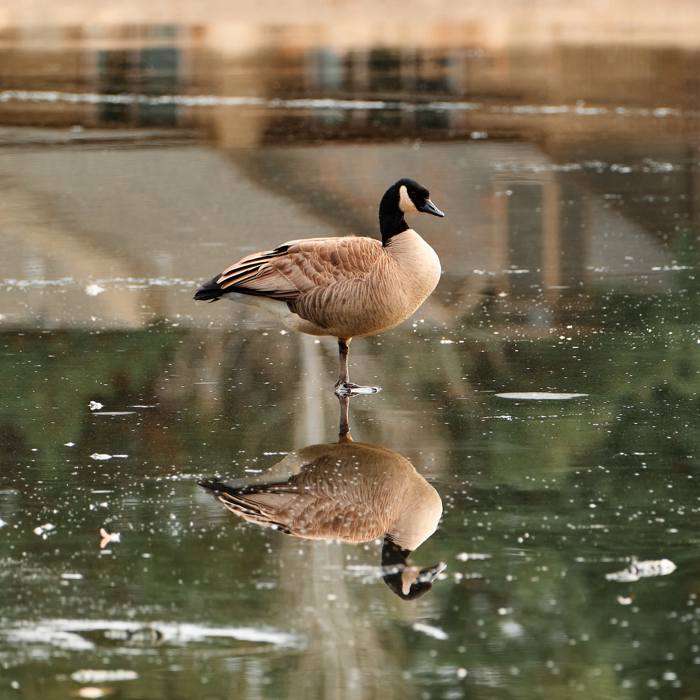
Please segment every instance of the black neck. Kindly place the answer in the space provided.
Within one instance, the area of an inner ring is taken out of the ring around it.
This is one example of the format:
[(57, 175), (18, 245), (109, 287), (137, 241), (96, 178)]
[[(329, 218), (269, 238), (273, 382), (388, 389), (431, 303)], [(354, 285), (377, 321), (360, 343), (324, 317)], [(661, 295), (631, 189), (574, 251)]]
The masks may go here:
[(381, 562), (383, 567), (388, 567), (397, 568), (401, 570), (406, 566), (407, 559), (412, 551), (405, 549), (394, 543), (391, 537), (387, 535), (384, 540), (381, 557)]
[(388, 244), (392, 237), (405, 231), (409, 228), (404, 218), (404, 214), (398, 206), (399, 194), (395, 187), (391, 187), (384, 195), (380, 203), (379, 210), (379, 220), (382, 242), (385, 247)]

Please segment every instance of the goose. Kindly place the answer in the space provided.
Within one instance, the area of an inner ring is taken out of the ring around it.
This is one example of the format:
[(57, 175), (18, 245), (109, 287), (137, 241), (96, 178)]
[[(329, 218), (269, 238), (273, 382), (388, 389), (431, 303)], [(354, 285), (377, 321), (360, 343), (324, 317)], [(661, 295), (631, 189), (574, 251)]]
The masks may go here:
[(360, 386), (349, 381), (348, 362), (349, 346), (353, 337), (371, 336), (394, 327), (412, 315), (435, 289), (441, 274), (440, 260), (432, 247), (406, 223), (405, 215), (420, 212), (440, 217), (446, 216), (431, 200), (427, 189), (412, 179), (403, 178), (387, 189), (379, 204), (379, 223), (381, 240), (356, 236), (312, 238), (287, 241), (273, 249), (254, 253), (234, 263), (198, 289), (194, 296), (195, 300), (212, 301), (240, 294), (255, 298), (280, 315), (289, 329), (313, 335), (337, 337), (339, 353), (339, 375), (335, 387), (336, 395), (346, 395), (376, 393), (381, 388)]
[(439, 494), (416, 470), (408, 459), (386, 447), (353, 441), (349, 433), (343, 435), (342, 427), (339, 442), (307, 446), (289, 453), (266, 474), (235, 486), (225, 484), (218, 480), (202, 480), (197, 483), (210, 493), (230, 511), (247, 522), (276, 529), (288, 535), (311, 540), (330, 539), (353, 543), (363, 543), (383, 538), (381, 559), (384, 582), (402, 599), (414, 599), (426, 593), (446, 565), (442, 563), (422, 568), (407, 564), (408, 556), (434, 533), (442, 513), (442, 502)]

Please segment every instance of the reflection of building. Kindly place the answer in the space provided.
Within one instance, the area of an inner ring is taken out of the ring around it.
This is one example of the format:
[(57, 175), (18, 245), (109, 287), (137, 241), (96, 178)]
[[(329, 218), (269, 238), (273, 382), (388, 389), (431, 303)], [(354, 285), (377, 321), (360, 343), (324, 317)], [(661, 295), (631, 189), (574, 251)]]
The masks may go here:
[[(112, 325), (138, 325), (160, 317), (184, 316), (190, 323), (208, 323), (213, 314), (227, 319), (233, 309), (226, 303), (194, 308), (189, 289), (237, 256), (290, 239), (317, 235), (372, 234), (376, 229), (376, 203), (389, 182), (403, 175), (419, 173), (449, 217), (441, 221), (424, 216), (416, 225), (440, 254), (445, 272), (444, 280), (419, 315), (451, 325), (467, 314), (483, 292), (504, 291), (528, 304), (541, 297), (554, 306), (562, 295), (596, 284), (625, 286), (625, 279), (670, 262), (659, 240), (623, 211), (609, 210), (606, 199), (587, 187), (580, 173), (565, 173), (533, 145), (489, 142), (456, 142), (421, 146), (330, 144), (322, 148), (273, 146), (222, 154), (200, 146), (118, 150), (90, 149), (83, 152), (45, 147), (41, 152), (6, 154), (0, 163), (0, 179), (6, 184), (2, 218), (10, 223), (3, 238), (7, 269), (1, 276), (30, 280), (28, 260), (41, 260), (37, 280), (69, 278), (57, 296), (45, 295), (47, 316), (62, 316), (69, 325), (88, 323), (93, 315)], [(0, 309), (12, 324), (20, 323), (17, 300), (28, 293), (14, 286)], [(93, 300), (85, 298), (84, 285), (97, 278), (108, 290)]]
[[(551, 112), (527, 111), (531, 105), (574, 105), (578, 102), (612, 106), (612, 112), (576, 121), (578, 132), (603, 125), (610, 134), (627, 130), (613, 109), (617, 106), (698, 108), (696, 77), (700, 63), (699, 53), (663, 48), (650, 37), (648, 46), (612, 48), (595, 36), (595, 42), (548, 42), (528, 47), (521, 43), (489, 45), (481, 29), (455, 26), (452, 32), (438, 26), (427, 41), (393, 42), (388, 35), (379, 41), (369, 29), (342, 42), (323, 25), (311, 31), (296, 23), (274, 30), (257, 25), (173, 22), (150, 24), (60, 25), (49, 28), (16, 28), (6, 30), (0, 56), (0, 76), (4, 89), (40, 90), (134, 96), (197, 95), (274, 98), (311, 97), (420, 101), (435, 100), (470, 101), (462, 110), (367, 110), (363, 112), (318, 111), (314, 129), (307, 129), (303, 138), (392, 135), (431, 137), (449, 127), (454, 138), (487, 128), (490, 134), (524, 134), (552, 139), (574, 122)], [(59, 110), (54, 103), (0, 103), (0, 123), (15, 124), (205, 126), (223, 143), (234, 144), (280, 137), (274, 121), (214, 102), (205, 109), (171, 102), (163, 104), (63, 103)], [(659, 130), (658, 120), (639, 119), (638, 129)], [(248, 124), (240, 134), (239, 119), (259, 124), (253, 132)], [(667, 120), (664, 130), (679, 128), (674, 120)]]
[[(420, 221), (445, 263), (445, 280), (425, 311), (450, 324), (456, 312), (466, 314), (480, 293), (497, 291), (526, 299), (542, 290), (548, 304), (582, 286), (647, 270), (667, 263), (664, 242), (682, 225), (698, 224), (697, 125), (691, 112), (698, 55), (651, 46), (622, 49), (561, 43), (487, 45), (476, 27), (440, 31), (406, 49), (368, 33), (349, 35), (343, 40), (320, 23), (313, 30), (298, 23), (277, 26), (162, 21), (141, 26), (112, 21), (95, 28), (65, 23), (50, 29), (7, 29), (0, 55), (0, 75), (5, 89), (55, 90), (34, 100), (0, 102), (0, 124), (42, 126), (42, 130), (10, 129), (0, 145), (42, 145), (27, 152), (6, 152), (0, 166), (5, 196), (8, 277), (59, 275), (76, 279), (78, 297), (89, 278), (183, 279), (196, 283), (228, 258), (293, 237), (375, 231), (377, 198), (393, 179), (410, 174), (429, 185), (449, 216), (444, 224)], [(145, 302), (107, 291), (94, 301), (114, 324), (134, 325), (181, 311), (181, 297), (139, 282)], [(354, 100), (331, 108), (283, 102), (298, 97)], [(48, 303), (47, 314), (68, 298), (70, 286)], [(251, 97), (246, 106), (232, 105), (221, 97)], [(85, 313), (73, 312), (73, 323), (87, 322), (87, 305)], [(604, 76), (590, 68), (613, 62)], [(597, 101), (599, 107), (575, 105), (577, 99)], [(61, 239), (63, 252), (41, 241)], [(75, 103), (72, 92), (94, 96)], [(657, 101), (665, 106), (657, 113), (646, 109)], [(442, 102), (444, 107), (425, 108), (429, 101)], [(657, 74), (670, 75), (659, 87)]]

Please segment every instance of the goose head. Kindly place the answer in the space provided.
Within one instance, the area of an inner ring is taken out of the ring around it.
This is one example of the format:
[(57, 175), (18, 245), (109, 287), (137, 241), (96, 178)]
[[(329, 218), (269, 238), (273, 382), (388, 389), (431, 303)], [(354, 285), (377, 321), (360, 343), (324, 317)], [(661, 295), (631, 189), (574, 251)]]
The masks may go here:
[(426, 213), (443, 218), (446, 215), (431, 201), (429, 191), (417, 182), (411, 179), (405, 178), (396, 182), (393, 187), (398, 197), (398, 208), (405, 214), (413, 212)]
[(405, 214), (420, 213), (425, 213), (444, 218), (444, 213), (431, 201), (428, 189), (414, 180), (407, 178), (403, 178), (394, 183), (385, 193), (380, 203), (379, 212), (379, 220), (383, 243), (386, 245), (392, 237), (408, 229), (405, 219)]
[(382, 567), (384, 571), (383, 580), (396, 595), (405, 600), (413, 600), (422, 596), (428, 592), (439, 575), (447, 567), (443, 561), (431, 566), (421, 568), (407, 564), (407, 560), (412, 550), (403, 549), (387, 536), (384, 541), (382, 552)]

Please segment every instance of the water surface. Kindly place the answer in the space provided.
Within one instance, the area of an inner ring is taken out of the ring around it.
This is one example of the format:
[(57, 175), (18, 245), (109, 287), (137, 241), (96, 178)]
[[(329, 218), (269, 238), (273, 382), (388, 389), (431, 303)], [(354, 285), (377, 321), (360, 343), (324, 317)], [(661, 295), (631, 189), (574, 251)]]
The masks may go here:
[[(688, 698), (700, 696), (698, 484), (700, 336), (698, 332), (698, 107), (687, 88), (698, 56), (650, 48), (559, 47), (557, 63), (521, 50), (442, 46), (410, 52), (367, 46), (351, 50), (263, 40), (251, 61), (199, 49), (188, 31), (149, 27), (130, 34), (68, 33), (39, 47), (30, 34), (4, 42), (0, 99), (0, 561), (0, 698), (124, 697), (200, 698)], [(415, 316), (393, 332), (352, 343), (351, 377), (384, 387), (382, 394), (352, 400), (352, 436), (407, 458), (440, 495), (444, 510), (438, 529), (410, 557), (419, 567), (442, 561), (448, 565), (426, 596), (404, 602), (382, 583), (381, 540), (358, 544), (300, 539), (240, 521), (195, 484), (198, 478), (261, 479), (289, 452), (338, 439), (338, 407), (331, 392), (337, 360), (334, 341), (293, 336), (250, 307), (192, 302), (195, 286), (247, 252), (303, 236), (375, 233), (378, 198), (401, 175), (424, 182), (448, 217), (414, 222), (441, 256), (445, 273), (437, 290)], [(678, 80), (660, 85), (653, 76), (671, 65)], [(100, 528), (120, 535), (100, 548)], [(614, 76), (601, 81), (600, 66), (616, 66)]]

